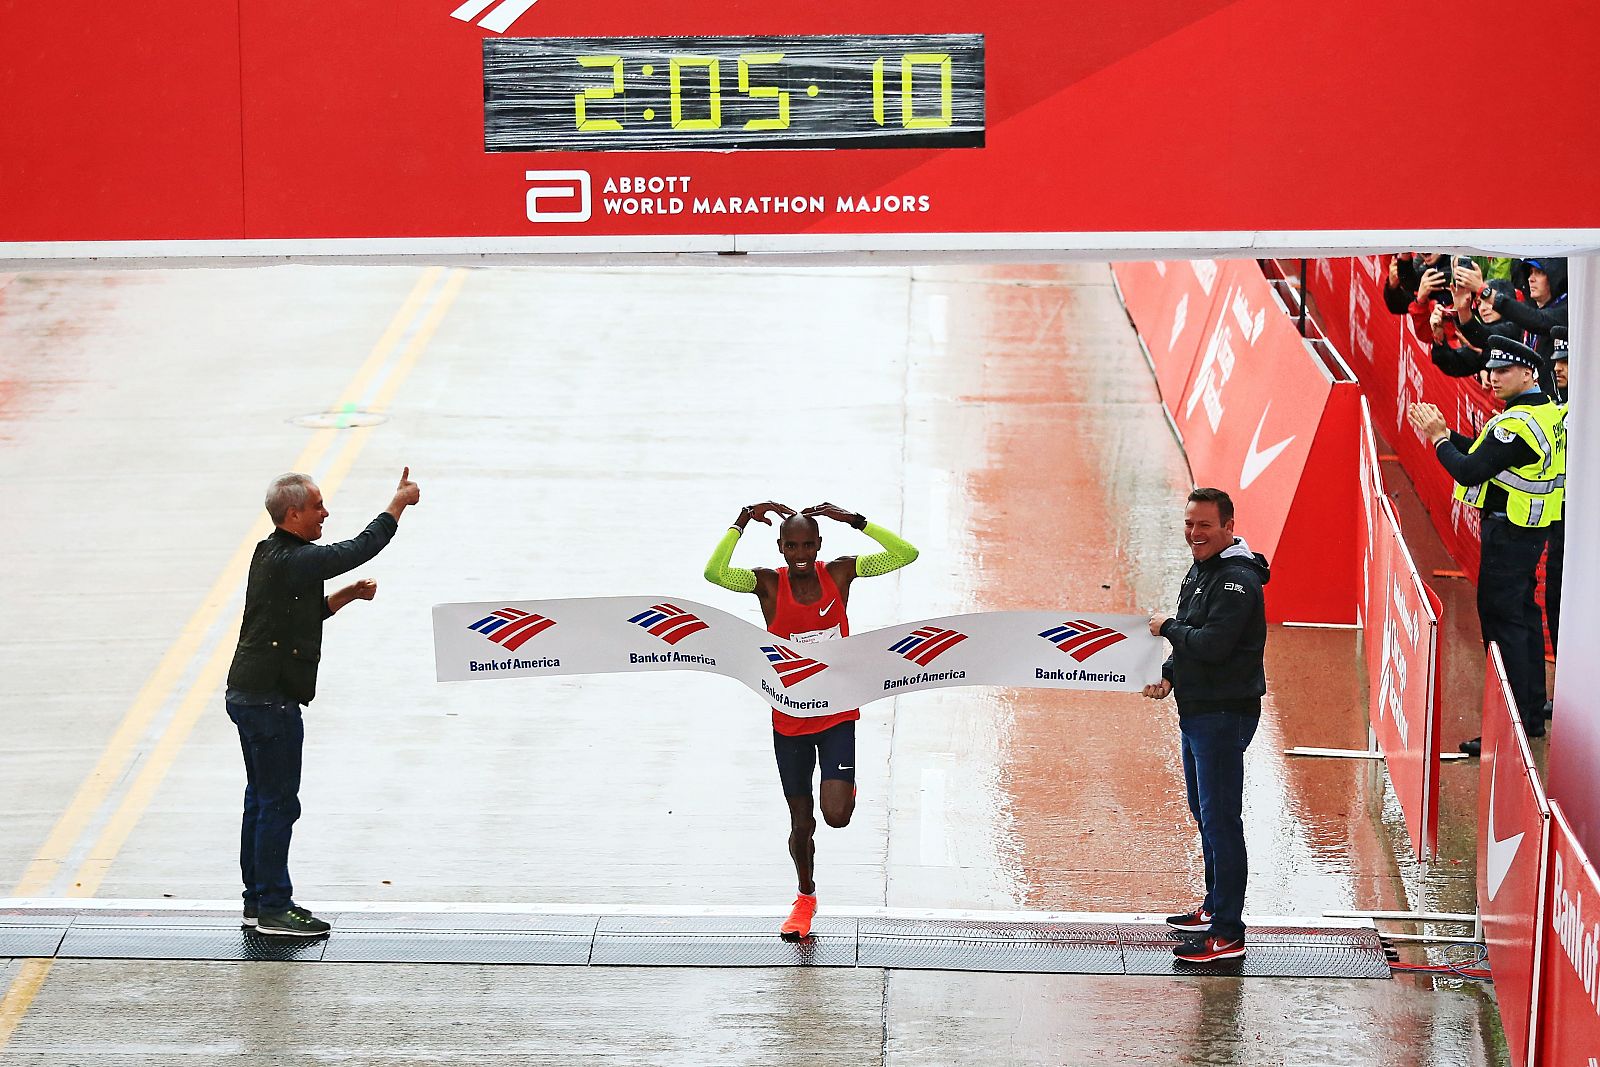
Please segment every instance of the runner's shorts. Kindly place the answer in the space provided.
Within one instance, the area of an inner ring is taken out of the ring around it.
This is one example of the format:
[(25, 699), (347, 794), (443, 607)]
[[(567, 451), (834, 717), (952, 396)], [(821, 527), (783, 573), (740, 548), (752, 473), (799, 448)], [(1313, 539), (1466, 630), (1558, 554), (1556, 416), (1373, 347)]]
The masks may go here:
[(788, 797), (812, 796), (812, 776), (819, 762), (821, 766), (821, 780), (835, 779), (855, 783), (855, 720), (846, 720), (818, 733), (794, 736), (773, 732), (774, 748), (784, 794)]

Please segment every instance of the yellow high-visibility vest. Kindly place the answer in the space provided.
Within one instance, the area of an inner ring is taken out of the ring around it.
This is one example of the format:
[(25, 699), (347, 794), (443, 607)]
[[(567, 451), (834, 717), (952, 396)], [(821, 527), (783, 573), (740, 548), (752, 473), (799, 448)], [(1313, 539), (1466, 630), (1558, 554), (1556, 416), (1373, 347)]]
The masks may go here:
[(1533, 463), (1503, 470), (1484, 483), (1474, 486), (1455, 485), (1454, 498), (1481, 510), (1491, 481), (1507, 492), (1507, 516), (1513, 524), (1529, 528), (1544, 528), (1563, 517), (1566, 456), (1565, 413), (1556, 403), (1531, 406), (1517, 406), (1498, 413), (1485, 424), (1469, 450), (1475, 453), (1492, 432), (1505, 441), (1507, 432), (1521, 438), (1538, 456)]

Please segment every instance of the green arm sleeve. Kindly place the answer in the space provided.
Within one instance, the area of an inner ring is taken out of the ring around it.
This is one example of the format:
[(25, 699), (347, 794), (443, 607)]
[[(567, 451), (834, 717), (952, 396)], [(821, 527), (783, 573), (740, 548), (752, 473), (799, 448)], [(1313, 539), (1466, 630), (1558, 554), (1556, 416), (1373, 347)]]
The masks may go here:
[(714, 551), (704, 570), (704, 577), (712, 583), (736, 592), (747, 593), (755, 592), (757, 587), (756, 576), (751, 570), (729, 567), (734, 549), (743, 532), (736, 527), (730, 527)]
[(903, 567), (915, 561), (919, 554), (917, 549), (894, 533), (868, 521), (862, 531), (881, 545), (886, 551), (856, 558), (856, 576), (867, 577), (883, 575)]

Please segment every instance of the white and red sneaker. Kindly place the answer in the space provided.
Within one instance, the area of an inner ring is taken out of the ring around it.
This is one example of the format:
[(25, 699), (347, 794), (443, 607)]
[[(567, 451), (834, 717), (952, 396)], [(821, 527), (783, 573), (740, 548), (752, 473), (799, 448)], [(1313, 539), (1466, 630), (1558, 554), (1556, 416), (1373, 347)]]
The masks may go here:
[(1244, 938), (1228, 939), (1216, 937), (1207, 937), (1198, 940), (1186, 942), (1172, 950), (1177, 962), (1190, 963), (1208, 963), (1231, 959), (1242, 958), (1246, 951)]
[(1183, 932), (1200, 933), (1209, 931), (1214, 917), (1213, 913), (1200, 906), (1192, 912), (1166, 917), (1166, 924), (1172, 929)]

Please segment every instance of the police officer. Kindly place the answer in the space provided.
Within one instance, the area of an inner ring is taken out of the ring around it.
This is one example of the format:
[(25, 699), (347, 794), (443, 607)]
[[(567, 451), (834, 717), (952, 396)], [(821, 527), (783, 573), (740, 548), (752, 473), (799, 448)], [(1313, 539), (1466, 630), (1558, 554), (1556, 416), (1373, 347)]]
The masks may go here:
[[(1490, 386), (1506, 408), (1488, 420), (1474, 441), (1450, 431), (1439, 409), (1430, 403), (1413, 403), (1406, 413), (1412, 425), (1434, 445), (1436, 458), (1456, 482), (1454, 498), (1481, 511), (1481, 551), (1476, 600), (1484, 640), (1499, 643), (1509, 683), (1529, 737), (1544, 736), (1545, 677), (1542, 621), (1535, 597), (1536, 573), (1550, 524), (1561, 517), (1565, 476), (1565, 433), (1562, 412), (1541, 384), (1545, 363), (1534, 350), (1508, 337), (1491, 337), (1486, 350)], [(1461, 751), (1479, 756), (1480, 738), (1460, 743)]]

